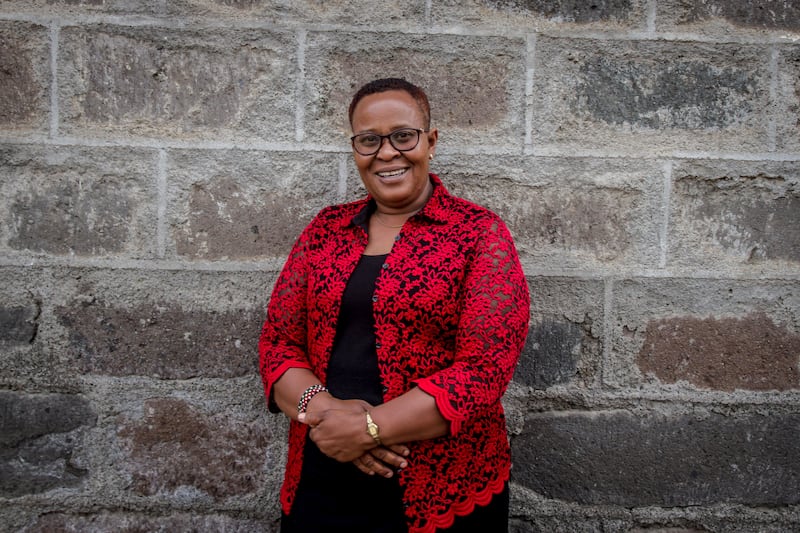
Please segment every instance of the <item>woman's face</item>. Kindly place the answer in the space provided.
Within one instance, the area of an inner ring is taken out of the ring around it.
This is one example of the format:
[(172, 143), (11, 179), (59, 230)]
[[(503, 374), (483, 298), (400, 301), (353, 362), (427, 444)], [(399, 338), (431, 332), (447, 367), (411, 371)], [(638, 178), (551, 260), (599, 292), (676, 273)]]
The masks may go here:
[[(434, 129), (429, 132), (422, 132), (416, 147), (408, 151), (397, 151), (387, 139), (383, 139), (377, 154), (365, 156), (353, 151), (355, 161), (364, 185), (383, 211), (401, 213), (421, 208), (427, 199), (429, 188), (429, 158), (434, 152), (439, 133)], [(410, 94), (401, 90), (392, 90), (366, 96), (357, 104), (352, 117), (353, 134), (370, 133), (386, 135), (401, 128), (424, 129), (426, 125), (419, 106)]]

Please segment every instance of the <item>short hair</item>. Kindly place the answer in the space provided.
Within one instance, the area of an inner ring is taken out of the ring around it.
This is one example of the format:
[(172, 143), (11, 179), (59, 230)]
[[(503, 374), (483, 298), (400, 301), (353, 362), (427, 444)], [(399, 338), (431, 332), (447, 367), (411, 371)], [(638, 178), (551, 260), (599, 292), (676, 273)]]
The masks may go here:
[(366, 96), (383, 92), (394, 90), (406, 91), (414, 99), (422, 113), (426, 129), (430, 129), (430, 105), (426, 94), (422, 89), (404, 79), (398, 78), (386, 78), (374, 80), (361, 87), (354, 95), (350, 105), (348, 114), (351, 127), (354, 111), (358, 103)]

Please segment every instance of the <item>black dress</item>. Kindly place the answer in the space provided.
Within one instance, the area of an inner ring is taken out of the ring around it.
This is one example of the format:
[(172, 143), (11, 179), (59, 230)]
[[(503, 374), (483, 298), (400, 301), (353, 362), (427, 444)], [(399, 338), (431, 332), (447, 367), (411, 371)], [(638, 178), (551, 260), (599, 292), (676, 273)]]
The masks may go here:
[[(300, 481), (290, 515), (281, 517), (281, 533), (407, 533), (407, 528), (402, 501), (402, 490), (395, 476), (389, 479), (364, 474), (352, 463), (341, 463), (322, 454), (313, 442), (307, 437), (304, 449), (304, 457)], [(328, 366), (326, 386), (334, 397), (341, 399), (362, 399), (373, 405), (383, 404), (383, 388), (378, 368), (372, 301), (376, 281), (387, 255), (368, 256), (363, 254), (344, 291), (337, 328), (337, 336)], [(468, 517), (458, 517), (449, 532), (499, 532), (507, 530), (508, 503), (508, 485), (504, 492), (494, 497), (488, 506), (478, 508)]]

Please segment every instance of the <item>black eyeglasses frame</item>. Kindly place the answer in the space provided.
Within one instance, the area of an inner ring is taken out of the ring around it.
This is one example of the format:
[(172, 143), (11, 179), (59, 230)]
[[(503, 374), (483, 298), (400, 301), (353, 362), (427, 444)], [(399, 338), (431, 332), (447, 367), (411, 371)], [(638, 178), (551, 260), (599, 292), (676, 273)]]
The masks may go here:
[[(392, 147), (399, 152), (405, 152), (413, 150), (418, 146), (422, 133), (429, 133), (431, 129), (413, 128), (408, 128), (399, 128), (385, 135), (381, 135), (376, 133), (366, 132), (357, 134), (350, 137), (352, 147), (359, 155), (366, 156), (376, 155), (381, 149), (386, 138)], [(391, 136), (401, 131), (415, 131), (417, 134), (417, 140), (413, 147), (402, 149), (398, 148), (392, 141)], [(375, 150), (375, 151), (368, 153), (362, 153), (356, 148), (355, 141), (356, 138), (363, 135), (373, 135), (379, 137), (380, 141)]]

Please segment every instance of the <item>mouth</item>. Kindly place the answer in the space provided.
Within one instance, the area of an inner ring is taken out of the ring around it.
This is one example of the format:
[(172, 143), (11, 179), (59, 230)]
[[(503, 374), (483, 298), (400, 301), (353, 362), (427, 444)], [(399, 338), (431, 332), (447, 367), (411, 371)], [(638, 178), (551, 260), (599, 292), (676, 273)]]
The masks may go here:
[(384, 171), (374, 172), (382, 181), (393, 181), (403, 176), (409, 169), (407, 168), (397, 169)]

